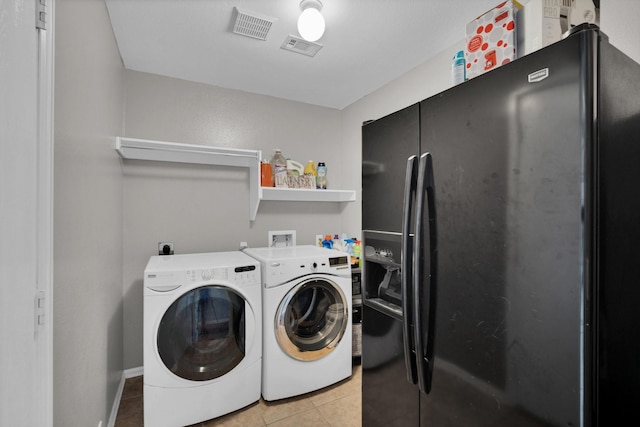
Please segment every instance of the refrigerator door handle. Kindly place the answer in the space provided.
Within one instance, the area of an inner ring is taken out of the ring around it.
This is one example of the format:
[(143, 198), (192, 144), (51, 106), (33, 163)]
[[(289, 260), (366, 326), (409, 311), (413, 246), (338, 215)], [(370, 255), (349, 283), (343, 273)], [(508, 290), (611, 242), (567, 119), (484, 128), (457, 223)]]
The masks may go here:
[[(431, 387), (434, 360), (436, 300), (437, 282), (437, 230), (435, 202), (435, 190), (432, 157), (430, 153), (425, 153), (420, 158), (418, 176), (416, 200), (416, 220), (414, 244), (413, 271), (413, 315), (415, 324), (414, 335), (417, 357), (418, 386), (422, 393), (429, 394)], [(424, 227), (423, 223), (425, 200), (427, 205), (427, 217), (429, 232), (429, 243), (428, 247), (429, 267), (428, 282), (423, 287), (422, 279), (425, 259), (424, 242)]]
[(413, 155), (407, 159), (407, 165), (406, 169), (403, 206), (402, 237), (401, 267), (402, 293), (402, 314), (404, 354), (407, 378), (410, 383), (415, 384), (418, 382), (416, 359), (417, 355), (415, 348), (413, 328), (414, 328), (413, 313), (412, 280), (412, 254), (411, 233), (413, 203), (416, 196), (417, 174), (417, 156)]

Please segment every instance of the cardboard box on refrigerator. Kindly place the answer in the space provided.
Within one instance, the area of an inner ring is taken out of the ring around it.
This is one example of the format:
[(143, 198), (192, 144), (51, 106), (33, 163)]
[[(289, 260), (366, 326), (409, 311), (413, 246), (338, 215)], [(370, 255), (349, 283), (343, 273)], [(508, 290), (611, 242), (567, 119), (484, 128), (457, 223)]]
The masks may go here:
[(529, 0), (517, 17), (517, 29), (518, 57), (521, 57), (560, 40), (563, 32), (561, 26), (560, 16), (562, 0)]
[(466, 27), (466, 39), (465, 54), (467, 79), (470, 79), (516, 59), (516, 13), (523, 7), (517, 0), (507, 0), (468, 23)]
[(564, 34), (571, 28), (584, 22), (598, 24), (597, 11), (592, 0), (529, 0), (517, 16), (517, 49), (518, 57), (521, 57), (561, 40)]

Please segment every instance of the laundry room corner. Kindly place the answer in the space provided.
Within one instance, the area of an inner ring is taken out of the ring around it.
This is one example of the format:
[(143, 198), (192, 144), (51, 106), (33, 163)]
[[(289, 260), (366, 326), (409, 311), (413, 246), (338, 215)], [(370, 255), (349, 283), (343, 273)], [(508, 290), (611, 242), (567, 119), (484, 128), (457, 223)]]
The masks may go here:
[[(158, 241), (172, 241), (176, 254), (237, 250), (244, 241), (251, 247), (266, 246), (270, 230), (296, 229), (298, 244), (313, 244), (316, 234), (341, 231), (346, 203), (283, 201), (261, 201), (255, 220), (251, 221), (249, 213), (250, 193), (249, 171), (245, 168), (136, 160), (123, 160), (123, 248), (124, 366), (128, 369), (142, 366), (142, 272), (150, 256), (157, 255)], [(172, 142), (257, 150), (268, 160), (276, 148), (303, 162), (310, 159), (325, 161), (330, 169), (330, 184), (332, 188), (350, 188), (341, 181), (346, 163), (340, 154), (344, 149), (341, 143), (341, 114), (338, 110), (139, 72), (126, 70), (125, 133), (127, 137)]]

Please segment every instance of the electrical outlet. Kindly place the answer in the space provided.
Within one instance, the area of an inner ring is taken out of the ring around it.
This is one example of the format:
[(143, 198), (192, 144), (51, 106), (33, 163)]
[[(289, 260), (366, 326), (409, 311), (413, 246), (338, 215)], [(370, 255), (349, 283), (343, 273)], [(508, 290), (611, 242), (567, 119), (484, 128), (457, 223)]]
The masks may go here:
[(174, 253), (174, 243), (172, 242), (159, 242), (158, 245), (158, 254), (161, 255), (173, 255)]

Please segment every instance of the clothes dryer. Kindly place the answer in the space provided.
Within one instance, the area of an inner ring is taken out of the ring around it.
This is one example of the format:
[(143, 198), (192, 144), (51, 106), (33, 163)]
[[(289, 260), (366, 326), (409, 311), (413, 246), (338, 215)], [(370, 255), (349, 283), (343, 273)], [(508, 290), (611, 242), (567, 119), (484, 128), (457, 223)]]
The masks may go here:
[(286, 398), (314, 391), (336, 383), (350, 376), (352, 372), (352, 331), (351, 324), (352, 290), (350, 259), (349, 254), (313, 246), (294, 246), (271, 248), (246, 248), (244, 252), (260, 261), (263, 287), (263, 356), (262, 397), (268, 401)]
[(262, 309), (261, 304), (260, 265), (255, 259), (238, 251), (228, 252), (160, 256), (151, 257), (144, 272), (144, 329), (143, 333), (144, 369), (144, 425), (156, 427), (173, 427), (194, 424), (232, 412), (259, 400), (260, 396), (262, 343), (261, 338)]

